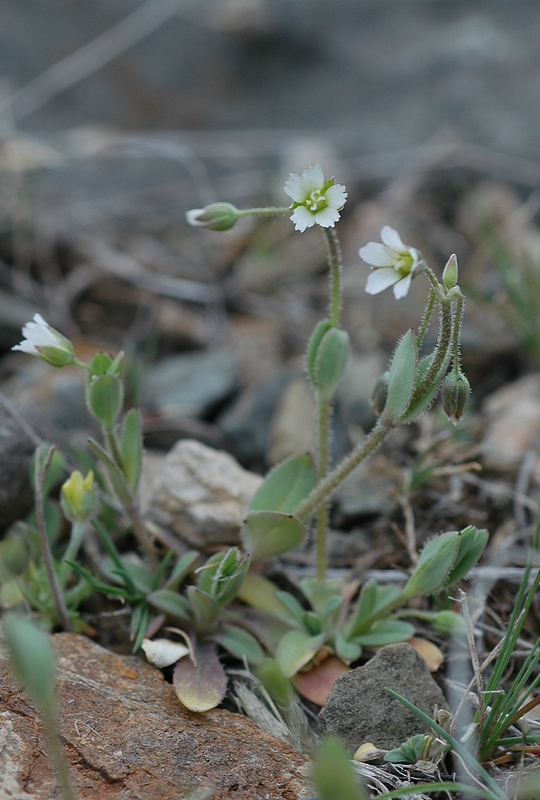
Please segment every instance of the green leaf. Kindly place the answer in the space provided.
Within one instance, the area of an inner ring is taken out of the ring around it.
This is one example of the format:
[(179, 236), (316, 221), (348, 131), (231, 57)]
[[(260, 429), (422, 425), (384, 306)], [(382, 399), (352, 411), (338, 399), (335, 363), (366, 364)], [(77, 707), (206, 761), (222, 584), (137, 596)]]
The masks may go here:
[(314, 385), (323, 400), (330, 400), (343, 376), (349, 355), (349, 338), (346, 332), (333, 326), (323, 337), (318, 347), (315, 362), (315, 380)]
[(415, 629), (412, 624), (401, 620), (388, 620), (379, 624), (365, 634), (355, 637), (354, 642), (366, 647), (377, 646), (381, 646), (398, 642), (406, 641), (414, 635)]
[(100, 352), (94, 356), (90, 364), (90, 372), (89, 370), (91, 376), (99, 376), (107, 372), (113, 360), (110, 356), (103, 352)]
[(90, 412), (107, 431), (112, 431), (115, 425), (122, 408), (123, 398), (123, 387), (121, 379), (116, 375), (105, 373), (99, 376), (90, 376), (87, 387), (87, 402)]
[(97, 441), (90, 437), (87, 441), (89, 447), (92, 452), (104, 465), (111, 481), (114, 491), (121, 502), (125, 505), (131, 505), (132, 499), (130, 487), (124, 474), (118, 466), (106, 451)]
[(391, 750), (385, 755), (383, 761), (391, 763), (409, 763), (413, 764), (422, 759), (426, 742), (430, 740), (430, 737), (423, 734), (417, 734), (406, 741), (398, 748)]
[(318, 349), (321, 342), (326, 333), (333, 327), (329, 320), (325, 319), (318, 323), (312, 333), (309, 341), (306, 356), (306, 365), (309, 377), (314, 388), (317, 388), (317, 376), (315, 366)]
[(254, 671), (256, 675), (262, 683), (272, 699), (281, 710), (289, 709), (295, 693), (292, 685), (289, 679), (285, 677), (274, 659), (266, 659), (260, 666), (256, 667)]
[(120, 446), (124, 473), (133, 492), (137, 487), (140, 475), (142, 462), (142, 439), (140, 417), (139, 412), (134, 407), (125, 415)]
[(277, 599), (287, 608), (298, 622), (302, 624), (306, 610), (293, 595), (288, 592), (282, 591), (277, 591), (276, 594)]
[(350, 641), (345, 638), (342, 632), (338, 630), (334, 639), (334, 646), (335, 652), (339, 659), (343, 661), (344, 663), (349, 664), (357, 660), (362, 653), (362, 648), (360, 644), (355, 641)]
[(488, 531), (484, 529), (479, 529), (474, 526), (468, 526), (459, 533), (459, 548), (455, 562), (445, 582), (445, 586), (449, 587), (463, 578), (476, 563), (484, 550), (489, 537)]
[(251, 511), (244, 521), (241, 535), (245, 551), (249, 553), (253, 561), (264, 560), (296, 548), (302, 543), (306, 533), (306, 529), (299, 519), (290, 514), (282, 513), (275, 511)]
[(127, 602), (131, 602), (139, 600), (140, 596), (136, 594), (134, 596), (127, 588), (112, 586), (94, 577), (90, 571), (75, 562), (65, 561), (73, 570), (87, 581), (95, 590), (99, 591), (107, 596), (123, 598)]
[(455, 563), (460, 544), (458, 532), (452, 531), (437, 536), (428, 541), (424, 547), (414, 571), (403, 590), (404, 600), (413, 597), (427, 595), (437, 591), (444, 585)]
[(291, 457), (275, 467), (267, 476), (255, 495), (250, 506), (250, 511), (278, 511), (289, 515), (309, 495), (316, 485), (316, 472), (313, 460), (309, 454)]
[(196, 632), (202, 635), (208, 634), (214, 632), (217, 621), (220, 615), (220, 608), (210, 596), (194, 586), (187, 587), (187, 594), (190, 604), (193, 617), (195, 621), (195, 628)]
[(176, 592), (165, 589), (161, 589), (148, 594), (146, 598), (151, 605), (158, 610), (174, 618), (181, 620), (183, 624), (189, 625), (192, 621), (190, 612), (191, 608), (189, 601), (183, 596)]
[(134, 639), (134, 643), (132, 652), (136, 653), (139, 649), (146, 634), (148, 627), (150, 615), (150, 606), (145, 602), (141, 602), (136, 607), (132, 615), (130, 628), (132, 637)]
[[(412, 421), (430, 406), (440, 390), (441, 383), (447, 371), (451, 358), (452, 352), (450, 347), (437, 374), (430, 385), (423, 392), (408, 408), (406, 413), (400, 418), (403, 423)], [(419, 365), (415, 387), (420, 387), (423, 379), (427, 373), (435, 354), (430, 354), (422, 359)]]
[(196, 551), (189, 551), (178, 559), (170, 575), (163, 588), (173, 591), (178, 588), (178, 587), (188, 575), (192, 572), (200, 558), (200, 554)]
[(313, 772), (313, 777), (319, 800), (365, 800), (367, 793), (364, 789), (360, 778), (355, 772), (343, 745), (336, 737), (327, 739), (321, 746), (316, 754)]
[(325, 638), (325, 634), (321, 634), (316, 636), (311, 636), (307, 632), (294, 630), (286, 633), (280, 641), (275, 656), (276, 662), (285, 677), (289, 678), (294, 675), (313, 658), (324, 642)]
[(217, 634), (213, 635), (213, 641), (220, 645), (231, 654), (241, 660), (244, 656), (250, 665), (256, 666), (260, 665), (265, 659), (265, 655), (261, 646), (255, 637), (247, 631), (234, 625), (227, 625)]
[(9, 655), (10, 664), (14, 673), (32, 699), (45, 715), (47, 724), (51, 724), (56, 715), (55, 666), (55, 661), (50, 638), (46, 633), (24, 617), (13, 614), (9, 614), (5, 619), (4, 632)]
[(297, 618), (282, 603), (277, 596), (279, 592), (278, 587), (269, 580), (261, 575), (251, 573), (247, 575), (237, 597), (242, 601), (251, 607), (267, 613), (291, 626), (296, 626), (298, 622)]
[(195, 665), (190, 658), (186, 657), (179, 661), (173, 672), (173, 686), (181, 703), (190, 710), (196, 712), (204, 712), (215, 708), (224, 698), (227, 686), (227, 676), (220, 662), (213, 644), (208, 643), (200, 645), (194, 647)]
[(418, 358), (417, 345), (415, 335), (411, 328), (401, 339), (390, 364), (388, 379), (388, 391), (387, 398), (381, 418), (382, 425), (394, 425), (399, 421), (407, 409), (414, 389)]

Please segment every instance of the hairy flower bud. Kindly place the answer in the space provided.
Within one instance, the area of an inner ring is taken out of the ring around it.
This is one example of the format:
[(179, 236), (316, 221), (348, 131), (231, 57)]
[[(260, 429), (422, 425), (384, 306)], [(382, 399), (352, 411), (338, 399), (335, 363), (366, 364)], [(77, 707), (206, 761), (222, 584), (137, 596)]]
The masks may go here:
[(89, 471), (85, 479), (79, 471), (74, 471), (61, 487), (61, 502), (62, 508), (67, 518), (72, 522), (83, 522), (89, 519), (92, 515), (95, 509), (96, 503), (96, 495), (94, 485), (94, 476), (92, 471)]
[(25, 340), (12, 348), (34, 356), (56, 367), (63, 367), (74, 363), (75, 357), (72, 343), (65, 337), (47, 323), (40, 314), (35, 314), (33, 320), (25, 324), (22, 331)]
[(450, 256), (450, 257), (443, 271), (442, 280), (445, 287), (449, 290), (456, 286), (458, 279), (458, 264), (456, 255), (454, 254)]
[(462, 417), (466, 409), (471, 391), (469, 382), (465, 375), (460, 371), (456, 372), (452, 372), (447, 375), (443, 382), (441, 390), (441, 396), (443, 408), (449, 420), (457, 424)]
[(224, 231), (233, 228), (242, 215), (238, 209), (230, 203), (226, 202), (217, 202), (206, 206), (201, 209), (192, 209), (186, 213), (187, 222), (191, 225), (197, 227), (204, 227), (216, 231)]

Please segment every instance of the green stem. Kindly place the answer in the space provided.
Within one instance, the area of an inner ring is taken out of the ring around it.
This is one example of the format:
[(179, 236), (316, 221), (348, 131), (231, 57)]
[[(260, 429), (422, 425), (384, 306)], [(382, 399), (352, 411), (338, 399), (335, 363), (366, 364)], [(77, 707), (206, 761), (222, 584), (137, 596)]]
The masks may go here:
[(288, 207), (260, 207), (248, 209), (243, 210), (239, 210), (239, 217), (258, 216), (273, 216), (282, 214), (291, 213), (291, 209)]
[[(318, 417), (319, 439), (317, 473), (318, 482), (322, 481), (327, 476), (329, 461), (329, 433), (331, 413), (331, 401), (321, 401), (318, 397)], [(324, 583), (326, 579), (327, 566), (326, 535), (328, 523), (328, 503), (322, 502), (317, 512), (316, 535), (317, 573), (319, 583)]]
[(460, 337), (463, 317), (464, 305), (464, 299), (463, 295), (459, 294), (456, 297), (456, 307), (454, 316), (453, 329), (452, 355), (453, 359), (453, 368), (455, 373), (457, 374), (460, 368)]
[[(150, 567), (154, 570), (158, 568), (159, 564), (152, 540), (141, 517), (133, 497), (131, 499), (131, 504), (123, 503), (120, 497), (119, 498), (132, 524), (133, 531), (144, 553), (148, 560)], [(103, 431), (105, 439), (109, 449), (109, 453), (121, 471), (124, 472), (122, 457), (120, 451), (116, 437), (113, 431), (107, 431), (105, 428)]]
[(453, 323), (451, 311), (451, 303), (447, 300), (440, 300), (439, 332), (437, 345), (430, 365), (428, 370), (422, 381), (417, 385), (413, 393), (407, 410), (403, 416), (405, 417), (414, 406), (423, 398), (424, 398), (434, 383), (441, 379), (440, 372), (449, 356), (449, 349), (452, 344)]
[(303, 519), (310, 515), (321, 503), (328, 498), (331, 494), (352, 471), (364, 460), (376, 450), (392, 429), (377, 423), (365, 440), (361, 442), (322, 480), (318, 484), (308, 497), (292, 512), (298, 518)]
[(333, 327), (339, 327), (342, 298), (342, 257), (340, 243), (334, 228), (324, 228), (328, 252), (328, 262), (330, 270), (330, 298), (329, 321)]
[(66, 632), (74, 632), (55, 567), (50, 544), (46, 530), (43, 505), (43, 484), (56, 448), (52, 445), (49, 449), (42, 468), (40, 468), (40, 457), (39, 450), (36, 450), (34, 466), (35, 500), (36, 519), (45, 567), (53, 600), (62, 626)]
[(57, 730), (56, 720), (44, 715), (44, 720), (47, 733), (47, 739), (52, 763), (57, 774), (58, 782), (60, 787), (62, 800), (77, 800), (77, 795), (72, 782), (70, 774), (68, 761), (63, 750), (61, 740)]
[(60, 569), (60, 583), (64, 586), (71, 570), (71, 568), (66, 562), (73, 562), (76, 558), (80, 547), (84, 538), (87, 528), (87, 521), (79, 522), (73, 522), (71, 531), (70, 540), (64, 553), (63, 560)]
[(436, 300), (437, 298), (437, 292), (432, 285), (430, 289), (427, 305), (422, 318), (417, 337), (418, 350), (420, 351), (426, 333), (432, 318)]

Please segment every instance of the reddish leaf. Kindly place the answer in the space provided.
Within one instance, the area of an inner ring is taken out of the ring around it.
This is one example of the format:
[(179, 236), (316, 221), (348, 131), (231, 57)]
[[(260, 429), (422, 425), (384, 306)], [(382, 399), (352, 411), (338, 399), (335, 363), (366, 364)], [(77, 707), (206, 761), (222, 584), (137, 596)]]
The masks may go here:
[(326, 701), (336, 679), (350, 669), (338, 659), (333, 656), (326, 659), (318, 666), (306, 672), (298, 672), (293, 679), (294, 686), (302, 695), (315, 704), (322, 706)]
[(176, 693), (182, 704), (192, 711), (199, 712), (207, 711), (217, 706), (224, 698), (227, 686), (227, 677), (217, 655), (216, 649), (213, 644), (204, 644), (195, 646), (196, 666), (189, 657), (183, 658), (176, 666), (173, 675), (173, 685)]

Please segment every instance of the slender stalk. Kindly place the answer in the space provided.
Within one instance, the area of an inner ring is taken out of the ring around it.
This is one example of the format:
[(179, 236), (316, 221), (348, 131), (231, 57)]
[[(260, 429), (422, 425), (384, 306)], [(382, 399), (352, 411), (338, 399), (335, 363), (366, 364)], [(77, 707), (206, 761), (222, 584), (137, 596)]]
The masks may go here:
[(288, 207), (261, 207), (259, 208), (252, 208), (245, 210), (239, 210), (240, 217), (255, 216), (271, 216), (289, 213), (291, 213), (291, 209)]
[(456, 373), (459, 371), (461, 358), (460, 357), (460, 336), (463, 316), (464, 304), (464, 296), (460, 294), (456, 296), (456, 308), (454, 317), (453, 330), (452, 355), (453, 359), (453, 368)]
[(357, 466), (377, 449), (392, 429), (378, 423), (372, 430), (366, 439), (360, 443), (320, 482), (311, 493), (294, 511), (294, 515), (302, 519), (311, 514), (341, 483)]
[(342, 300), (342, 257), (340, 243), (334, 228), (324, 228), (328, 252), (328, 262), (330, 270), (330, 299), (329, 318), (332, 326), (338, 327), (340, 323), (340, 316)]
[(87, 521), (79, 522), (73, 522), (71, 531), (70, 540), (63, 556), (63, 562), (60, 568), (60, 579), (62, 584), (64, 586), (71, 568), (66, 562), (73, 562), (76, 558), (87, 529)]
[[(331, 401), (322, 401), (318, 398), (318, 417), (319, 439), (317, 473), (318, 481), (322, 481), (327, 476), (329, 461), (329, 431), (331, 412)], [(317, 575), (319, 582), (323, 583), (326, 579), (327, 567), (326, 537), (328, 522), (328, 506), (327, 502), (322, 502), (317, 511), (316, 534), (316, 549)]]
[(62, 800), (77, 800), (77, 795), (73, 786), (69, 769), (69, 765), (63, 750), (61, 740), (56, 728), (56, 721), (44, 718), (50, 755), (57, 775), (58, 781), (60, 787)]
[(417, 343), (419, 351), (422, 346), (424, 338), (432, 318), (437, 297), (437, 292), (432, 285), (430, 286), (430, 290), (426, 307), (421, 322), (417, 336)]
[[(130, 504), (123, 503), (124, 509), (132, 524), (134, 533), (144, 553), (148, 560), (150, 566), (154, 571), (159, 565), (159, 563), (152, 540), (141, 517), (133, 497)], [(109, 453), (121, 471), (123, 472), (123, 466), (121, 453), (114, 432), (103, 429), (103, 433), (109, 449)]]
[(42, 468), (40, 468), (40, 459), (39, 450), (36, 450), (34, 464), (35, 502), (36, 518), (44, 562), (54, 603), (63, 628), (68, 632), (73, 632), (73, 629), (55, 567), (49, 540), (46, 531), (43, 504), (43, 487), (45, 478), (51, 463), (52, 458), (56, 448), (52, 445), (48, 451)]

